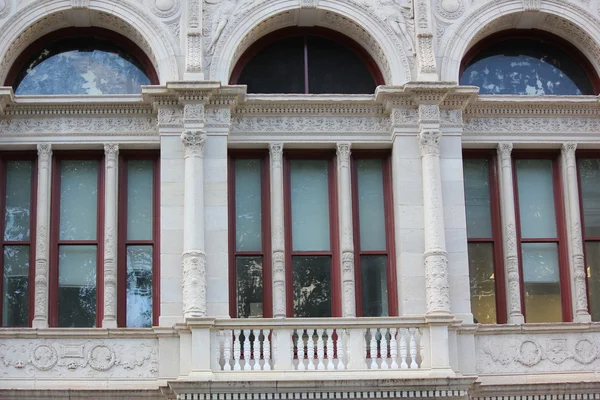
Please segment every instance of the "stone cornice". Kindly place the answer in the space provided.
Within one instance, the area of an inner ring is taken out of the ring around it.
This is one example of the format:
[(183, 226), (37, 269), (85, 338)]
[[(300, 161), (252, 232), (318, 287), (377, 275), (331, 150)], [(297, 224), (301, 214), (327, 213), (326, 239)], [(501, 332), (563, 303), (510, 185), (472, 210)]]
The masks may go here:
[(554, 118), (559, 117), (598, 117), (600, 109), (600, 102), (598, 97), (592, 96), (479, 96), (477, 100), (467, 106), (464, 117), (466, 118), (485, 117), (550, 117)]

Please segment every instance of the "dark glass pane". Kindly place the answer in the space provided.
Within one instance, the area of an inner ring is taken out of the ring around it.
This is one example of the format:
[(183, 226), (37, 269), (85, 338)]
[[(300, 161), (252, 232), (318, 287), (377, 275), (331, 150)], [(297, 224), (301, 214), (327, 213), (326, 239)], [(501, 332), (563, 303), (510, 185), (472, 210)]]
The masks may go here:
[(382, 250), (386, 250), (385, 212), (384, 205), (384, 198), (383, 175), (382, 160), (378, 159), (365, 159), (361, 160), (357, 160), (355, 164), (357, 172), (358, 198), (360, 235), (360, 251)]
[(589, 303), (590, 311), (593, 321), (600, 321), (600, 242), (585, 242), (586, 256), (586, 272), (588, 281)]
[(582, 198), (584, 221), (584, 230), (586, 238), (595, 237), (600, 237), (600, 159), (580, 159), (579, 163), (580, 183)]
[(92, 95), (109, 94), (132, 94), (141, 93), (141, 85), (149, 85), (150, 81), (137, 61), (132, 57), (107, 41), (88, 38), (75, 38), (53, 44), (34, 56), (19, 75), (15, 85), (15, 93), (19, 95), (86, 94)]
[(292, 259), (294, 298), (294, 317), (327, 317), (331, 316), (331, 284), (330, 271), (331, 257), (327, 256), (294, 256)]
[(471, 306), (474, 319), (476, 323), (493, 324), (497, 323), (495, 282), (493, 244), (491, 243), (468, 243), (469, 270), (471, 299)]
[(128, 175), (127, 184), (127, 240), (152, 240), (153, 230), (153, 188), (154, 168), (152, 160), (129, 160), (127, 163), (127, 171)]
[(237, 281), (236, 286), (237, 292), (238, 318), (263, 317), (263, 281), (262, 256), (240, 256), (236, 258), (236, 265)]
[(558, 259), (558, 249), (556, 243), (522, 243), (523, 280), (524, 281), (526, 322), (562, 322), (562, 309)]
[(594, 95), (593, 88), (583, 68), (569, 55), (551, 44), (539, 40), (527, 39), (510, 39), (492, 45), (483, 50), (472, 60), (463, 73), (460, 80), (460, 85), (469, 85), (480, 86), (480, 94), (556, 95)]
[(2, 314), (2, 326), (9, 327), (19, 327), (28, 326), (29, 317), (28, 310), (29, 255), (29, 245), (21, 245), (17, 246), (4, 246), (4, 275), (3, 290), (4, 296)]
[(249, 60), (240, 75), (237, 84), (248, 84), (248, 93), (305, 93), (304, 64), (304, 37), (293, 37), (280, 40), (267, 46), (261, 50)]
[(362, 306), (363, 316), (368, 317), (388, 316), (387, 266), (387, 255), (362, 255), (360, 258), (360, 265), (362, 285)]
[(82, 245), (59, 246), (59, 286), (58, 291), (59, 327), (94, 327), (96, 320), (96, 262), (97, 250), (96, 246)]
[(464, 159), (463, 163), (465, 194), (466, 213), (467, 225), (468, 238), (492, 238), (491, 209), (488, 159)]
[(518, 193), (521, 233), (522, 238), (555, 238), (557, 234), (556, 225), (556, 216), (555, 211), (552, 160), (516, 160), (518, 187)]
[(235, 161), (235, 196), (236, 218), (236, 251), (262, 251), (262, 215), (261, 202), (262, 198), (261, 189), (261, 161), (257, 159), (241, 159)]
[(8, 241), (29, 241), (30, 229), (31, 193), (32, 165), (32, 161), (8, 161), (6, 164), (6, 180), (5, 215), (5, 226), (4, 239)]
[(308, 37), (308, 61), (309, 83), (309, 92), (317, 94), (322, 93), (337, 93), (342, 94), (363, 93), (370, 94), (374, 93), (376, 86), (372, 75), (364, 61), (353, 51), (342, 45), (330, 40), (320, 37)]
[(98, 178), (99, 162), (95, 160), (63, 160), (60, 164), (61, 171), (60, 192), (60, 240), (95, 240), (97, 233)]
[(153, 246), (149, 245), (131, 245), (127, 247), (127, 301), (127, 327), (148, 327), (152, 326), (152, 279)]

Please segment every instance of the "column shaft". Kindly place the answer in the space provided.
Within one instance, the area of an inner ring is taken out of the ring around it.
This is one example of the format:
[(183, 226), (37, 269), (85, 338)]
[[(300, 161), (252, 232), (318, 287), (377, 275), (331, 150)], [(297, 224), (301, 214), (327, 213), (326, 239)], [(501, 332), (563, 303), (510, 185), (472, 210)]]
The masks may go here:
[(351, 182), (350, 157), (350, 143), (337, 143), (338, 178), (339, 224), (341, 235), (340, 239), (341, 257), (342, 317), (356, 317), (355, 275), (354, 266), (355, 261), (354, 254), (353, 231), (352, 197)]
[(117, 172), (118, 144), (104, 144), (105, 156), (105, 191), (104, 228), (104, 315), (102, 323), (102, 328), (117, 328), (117, 266), (116, 262), (117, 256)]
[(273, 317), (278, 318), (286, 318), (286, 293), (285, 270), (285, 251), (284, 218), (284, 191), (283, 178), (282, 157), (283, 143), (269, 143), (270, 155), (270, 168), (271, 210), (271, 229), (272, 263), (273, 305)]

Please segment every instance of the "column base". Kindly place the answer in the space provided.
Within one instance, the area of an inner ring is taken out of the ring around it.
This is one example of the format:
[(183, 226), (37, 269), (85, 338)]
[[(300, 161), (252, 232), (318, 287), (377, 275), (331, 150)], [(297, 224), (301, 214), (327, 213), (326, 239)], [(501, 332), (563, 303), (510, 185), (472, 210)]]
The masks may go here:
[(112, 318), (108, 319), (103, 319), (102, 324), (102, 328), (114, 329), (118, 328), (117, 322), (116, 319)]
[(39, 329), (44, 329), (49, 327), (48, 322), (48, 320), (44, 318), (34, 318), (32, 322), (32, 328)]

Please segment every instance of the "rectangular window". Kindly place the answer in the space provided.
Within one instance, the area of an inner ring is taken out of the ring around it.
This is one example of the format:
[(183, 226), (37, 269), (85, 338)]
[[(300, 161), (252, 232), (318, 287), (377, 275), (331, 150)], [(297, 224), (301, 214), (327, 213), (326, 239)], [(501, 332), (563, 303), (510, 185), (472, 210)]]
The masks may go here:
[(471, 308), (475, 323), (493, 324), (506, 322), (506, 309), (504, 295), (504, 278), (502, 256), (502, 242), (500, 224), (499, 199), (495, 165), (496, 159), (491, 153), (478, 153), (464, 153), (463, 166), (468, 246), (469, 269), (471, 298)]
[(121, 284), (118, 285), (118, 325), (125, 327), (147, 327), (158, 325), (159, 289), (158, 243), (159, 221), (158, 158), (156, 153), (133, 153), (121, 152), (119, 168), (119, 228), (118, 257), (118, 279)]
[(103, 185), (104, 168), (101, 155), (96, 155), (68, 158), (59, 154), (55, 157), (53, 166), (52, 199), (51, 267), (50, 276), (51, 283), (50, 302), (50, 325), (61, 327), (89, 327), (100, 326), (102, 316), (99, 312), (102, 298), (101, 269), (103, 259), (100, 243), (102, 243)]
[(307, 158), (297, 157), (293, 154), (286, 154), (285, 166), (286, 200), (286, 244), (288, 271), (287, 277), (288, 291), (288, 314), (297, 317), (322, 317), (337, 316), (341, 314), (339, 297), (337, 243), (337, 207), (335, 175), (333, 164), (333, 157), (315, 158)]
[(388, 155), (384, 154), (379, 156), (368, 153), (353, 152), (352, 165), (352, 174), (355, 264), (355, 280), (357, 295), (357, 315), (369, 317), (397, 315), (397, 300), (395, 294), (395, 276), (394, 259), (391, 249), (393, 249), (393, 207), (391, 199), (391, 177)]
[(25, 327), (30, 325), (32, 314), (33, 279), (35, 250), (34, 241), (35, 216), (36, 164), (34, 156), (29, 157), (12, 156), (0, 159), (0, 207), (3, 211), (0, 221), (0, 229), (3, 233), (1, 239), (2, 251), (3, 255), (0, 259), (0, 319), (2, 327)]
[(240, 318), (272, 317), (270, 261), (270, 211), (268, 205), (269, 184), (268, 180), (267, 165), (268, 160), (265, 152), (254, 152), (238, 153), (232, 152), (230, 156), (229, 167), (229, 179), (230, 183), (229, 198), (230, 205), (229, 212), (230, 228), (229, 232), (230, 252), (230, 316)]
[(560, 191), (558, 166), (555, 158), (538, 158), (534, 159), (517, 157), (514, 161), (516, 208), (519, 222), (517, 228), (520, 251), (521, 272), (523, 288), (524, 314), (527, 322), (554, 322), (569, 321), (571, 316), (568, 284), (560, 284), (568, 282), (568, 274), (565, 268), (564, 229), (562, 206)]

